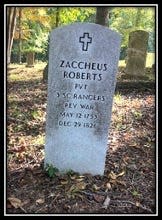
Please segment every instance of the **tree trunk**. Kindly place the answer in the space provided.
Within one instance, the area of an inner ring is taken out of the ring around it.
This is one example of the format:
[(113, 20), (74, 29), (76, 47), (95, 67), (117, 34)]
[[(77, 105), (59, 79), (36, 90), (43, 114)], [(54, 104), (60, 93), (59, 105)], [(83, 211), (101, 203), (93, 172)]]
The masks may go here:
[(15, 31), (16, 23), (16, 7), (8, 7), (7, 10), (7, 63), (8, 65), (11, 61), (11, 51), (13, 43), (13, 39)]
[(58, 27), (59, 23), (59, 7), (57, 7), (56, 12), (56, 27)]
[(136, 19), (135, 23), (135, 27), (138, 28), (141, 20), (141, 12), (142, 8), (138, 7), (137, 10)]
[(108, 7), (97, 7), (96, 16), (96, 24), (99, 24), (104, 26), (108, 26)]
[(48, 79), (48, 62), (43, 71), (43, 80), (45, 83)]
[[(48, 79), (48, 62), (47, 60), (47, 65), (45, 67), (43, 71), (43, 80), (45, 83)], [(60, 10), (59, 12), (60, 8), (58, 6), (56, 9), (56, 14), (55, 27), (57, 28), (59, 25), (59, 18)], [(49, 48), (49, 45), (48, 46)]]
[(22, 9), (23, 8), (19, 7), (19, 49), (18, 54), (19, 52), (18, 57), (18, 61), (20, 65), (21, 63), (21, 36), (22, 32), (21, 27), (21, 21), (22, 13)]

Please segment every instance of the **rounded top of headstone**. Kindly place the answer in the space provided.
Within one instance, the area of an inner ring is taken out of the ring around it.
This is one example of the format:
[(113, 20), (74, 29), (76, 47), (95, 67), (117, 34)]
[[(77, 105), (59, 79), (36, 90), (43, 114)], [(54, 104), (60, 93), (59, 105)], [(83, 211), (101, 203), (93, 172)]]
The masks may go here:
[(130, 36), (134, 35), (143, 36), (148, 36), (149, 34), (149, 33), (143, 30), (134, 30), (136, 31), (132, 31), (130, 34)]
[(129, 34), (129, 42), (128, 47), (131, 48), (135, 48), (140, 50), (144, 50), (144, 52), (147, 48), (148, 41), (149, 35), (149, 33), (145, 31), (141, 30), (137, 30), (132, 32)]
[[(121, 38), (120, 34), (115, 31), (112, 30), (107, 27), (98, 24), (90, 23), (85, 23), (77, 22), (72, 24), (59, 27), (53, 30), (50, 35), (51, 47), (59, 54), (63, 49), (64, 53), (63, 52), (64, 56), (73, 56), (73, 60), (76, 56), (88, 56), (93, 54), (94, 52), (97, 58), (100, 59), (102, 58), (103, 60), (107, 53), (106, 49), (110, 51), (112, 57), (114, 54), (114, 49), (116, 46), (116, 44), (120, 43)], [(111, 46), (110, 44), (111, 41)]]
[(91, 30), (95, 29), (93, 30), (101, 31), (103, 30), (109, 32), (110, 34), (110, 32), (115, 35), (121, 37), (120, 35), (121, 34), (113, 30), (108, 28), (108, 27), (98, 24), (86, 22), (76, 22), (68, 25), (64, 25), (60, 27), (58, 27), (52, 30), (51, 35), (54, 32), (64, 30), (66, 31), (66, 29), (72, 29), (76, 28), (74, 29), (86, 28), (86, 27), (91, 29)]

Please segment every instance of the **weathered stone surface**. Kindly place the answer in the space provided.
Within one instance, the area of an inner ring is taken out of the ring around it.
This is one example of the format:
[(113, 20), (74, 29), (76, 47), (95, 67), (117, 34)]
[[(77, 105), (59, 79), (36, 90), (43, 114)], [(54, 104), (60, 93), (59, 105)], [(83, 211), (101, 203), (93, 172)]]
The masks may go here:
[(134, 77), (144, 75), (145, 73), (144, 68), (145, 70), (147, 52), (147, 48), (149, 33), (145, 31), (139, 30), (130, 32), (129, 41), (127, 52), (127, 56), (126, 61), (127, 59), (126, 66), (126, 74), (131, 75)]
[(26, 67), (34, 67), (34, 52), (28, 52), (27, 55), (27, 63)]
[(45, 158), (45, 164), (51, 164), (56, 167), (61, 171), (65, 172), (69, 170), (73, 170), (80, 173), (103, 174), (105, 165), (106, 152), (108, 148), (107, 144), (109, 124), (111, 119), (112, 104), (116, 81), (116, 77), (120, 48), (120, 34), (100, 25), (87, 23), (76, 23), (71, 25), (58, 28), (53, 31), (50, 36), (48, 91), (47, 116), (46, 129)]

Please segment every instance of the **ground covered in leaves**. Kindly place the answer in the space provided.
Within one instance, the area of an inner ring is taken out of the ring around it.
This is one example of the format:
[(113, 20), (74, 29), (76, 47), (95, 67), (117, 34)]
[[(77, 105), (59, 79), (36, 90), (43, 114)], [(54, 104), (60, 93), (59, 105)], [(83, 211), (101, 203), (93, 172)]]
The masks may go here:
[(45, 118), (47, 95), (47, 83), (42, 81), (42, 72), (45, 64), (36, 64), (34, 68), (28, 68), (23, 65), (11, 65), (8, 67), (7, 88), (7, 147), (6, 151), (7, 165), (6, 188), (6, 214), (62, 214), (75, 213), (80, 214), (84, 213), (103, 214), (152, 214), (156, 213), (156, 157), (155, 134), (155, 85), (154, 80), (149, 81), (143, 80), (134, 81), (120, 78), (120, 74), (118, 74), (117, 85), (113, 104), (111, 126), (108, 139), (109, 149), (106, 160), (105, 172), (103, 176), (86, 174), (82, 175), (70, 171), (65, 174), (61, 174), (58, 172), (53, 172), (53, 177), (49, 178), (50, 170), (46, 171), (43, 168), (44, 152), (45, 130)]

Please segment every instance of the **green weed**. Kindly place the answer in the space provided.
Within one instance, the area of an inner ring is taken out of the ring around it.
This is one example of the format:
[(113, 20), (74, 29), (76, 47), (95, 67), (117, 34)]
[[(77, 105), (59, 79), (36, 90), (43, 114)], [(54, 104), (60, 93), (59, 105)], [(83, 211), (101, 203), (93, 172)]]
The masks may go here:
[(50, 164), (46, 164), (45, 170), (47, 174), (50, 178), (56, 177), (56, 175), (59, 171), (57, 168)]

